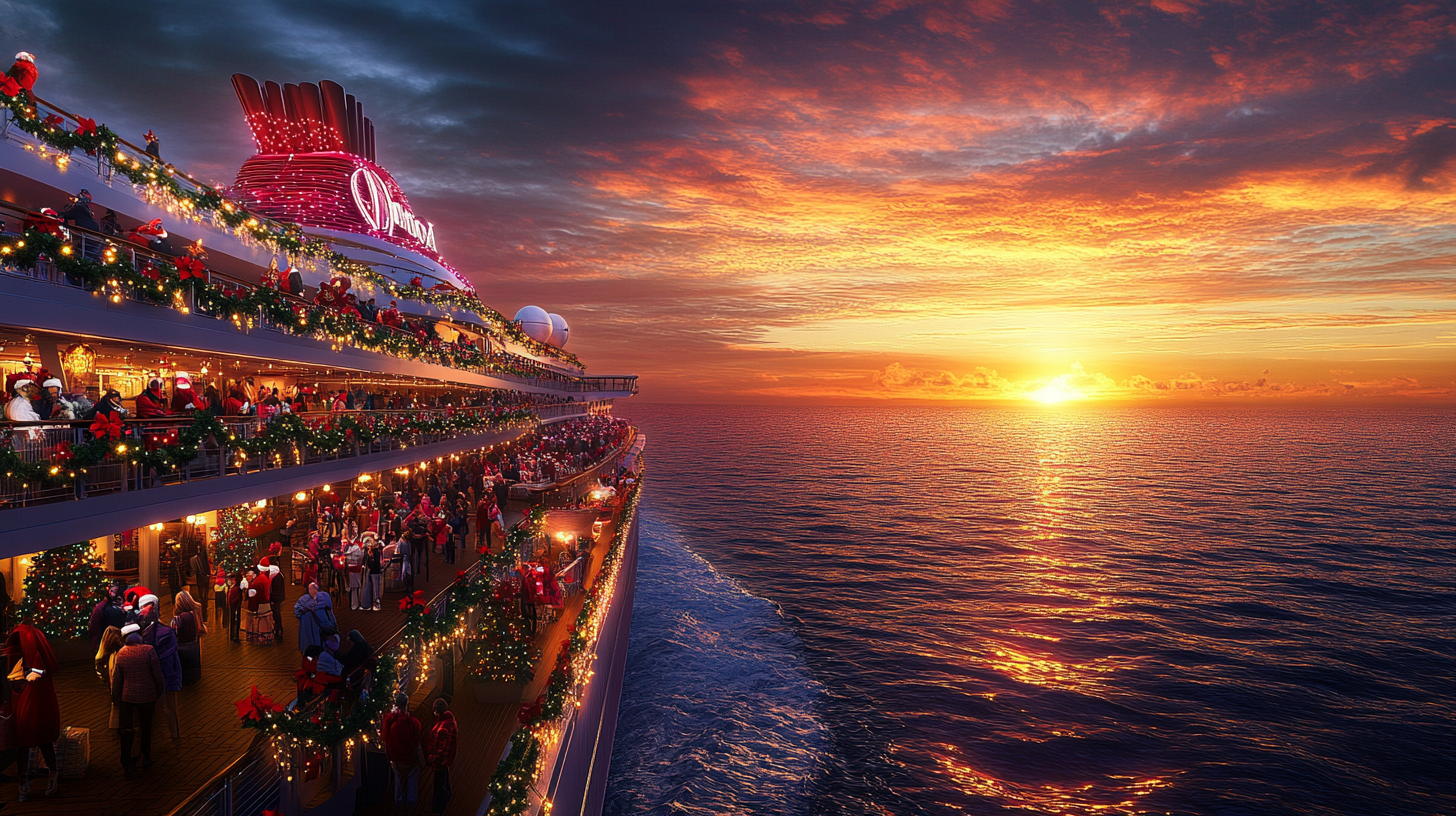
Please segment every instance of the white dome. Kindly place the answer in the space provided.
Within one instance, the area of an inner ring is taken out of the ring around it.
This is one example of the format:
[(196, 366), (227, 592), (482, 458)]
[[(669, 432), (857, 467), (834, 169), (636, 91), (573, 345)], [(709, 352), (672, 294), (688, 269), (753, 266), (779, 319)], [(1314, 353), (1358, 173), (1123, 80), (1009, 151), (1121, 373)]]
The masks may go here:
[(558, 314), (549, 312), (548, 316), (552, 326), (552, 341), (559, 349), (565, 346), (569, 338), (570, 329), (565, 319)]
[(533, 305), (521, 308), (516, 314), (515, 319), (527, 336), (536, 341), (544, 343), (551, 341), (553, 326), (550, 317), (546, 311), (539, 307)]

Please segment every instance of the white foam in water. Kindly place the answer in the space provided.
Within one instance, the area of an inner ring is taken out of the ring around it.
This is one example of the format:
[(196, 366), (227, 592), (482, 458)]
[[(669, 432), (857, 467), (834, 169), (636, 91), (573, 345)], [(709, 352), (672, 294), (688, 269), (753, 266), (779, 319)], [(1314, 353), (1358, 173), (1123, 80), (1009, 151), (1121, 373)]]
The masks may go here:
[(645, 501), (629, 653), (608, 786), (606, 814), (807, 813), (810, 784), (826, 754), (829, 735), (817, 712), (825, 690), (809, 675), (798, 640), (772, 603), (751, 595), (690, 550), (680, 534)]

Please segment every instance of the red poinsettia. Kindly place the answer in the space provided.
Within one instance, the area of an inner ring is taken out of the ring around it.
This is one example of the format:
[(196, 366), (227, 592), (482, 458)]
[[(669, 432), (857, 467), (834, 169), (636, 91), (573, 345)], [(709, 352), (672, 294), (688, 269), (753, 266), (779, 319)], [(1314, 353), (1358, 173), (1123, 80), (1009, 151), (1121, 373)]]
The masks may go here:
[(62, 441), (56, 446), (53, 456), (53, 461), (58, 465), (62, 465), (70, 461), (75, 455), (71, 442)]
[(400, 611), (404, 611), (408, 612), (415, 609), (423, 610), (429, 608), (423, 591), (417, 590), (411, 595), (405, 597), (400, 600), (399, 607)]
[(201, 262), (196, 259), (188, 257), (181, 257), (174, 260), (175, 267), (176, 265), (181, 280), (196, 279), (205, 279), (206, 275), (206, 268)]
[(78, 125), (77, 134), (84, 136), (96, 135), (97, 131), (97, 126), (94, 118), (82, 117), (78, 117)]
[(423, 284), (422, 277), (416, 276), (411, 279), (410, 284), (412, 287), (422, 288)]
[(21, 90), (21, 86), (12, 78), (8, 76), (0, 76), (0, 92), (10, 97), (17, 96)]
[(276, 703), (266, 696), (261, 694), (255, 684), (251, 689), (250, 696), (234, 703), (241, 720), (261, 720), (270, 713), (281, 713), (285, 707)]
[(109, 415), (98, 415), (90, 427), (90, 431), (99, 439), (103, 440), (109, 438), (120, 439), (124, 436), (124, 431), (121, 418), (119, 414), (114, 413)]
[(153, 261), (147, 260), (142, 266), (139, 273), (153, 281), (159, 281), (161, 277), (161, 271)]
[(64, 126), (65, 120), (60, 116), (56, 114), (48, 114), (44, 120), (44, 124), (50, 127), (60, 127)]
[(464, 571), (457, 571), (457, 574), (455, 580), (456, 583), (463, 583), (467, 577), (467, 573)]

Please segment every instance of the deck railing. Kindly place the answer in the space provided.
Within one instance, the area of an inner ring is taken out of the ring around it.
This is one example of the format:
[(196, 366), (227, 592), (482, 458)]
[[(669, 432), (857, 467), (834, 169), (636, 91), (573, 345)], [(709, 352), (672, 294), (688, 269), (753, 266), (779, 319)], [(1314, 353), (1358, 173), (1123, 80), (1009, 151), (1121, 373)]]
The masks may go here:
[[(153, 489), (164, 486), (367, 456), (400, 449), (405, 444), (393, 437), (382, 437), (367, 443), (358, 442), (328, 451), (301, 444), (257, 458), (239, 458), (229, 439), (212, 438), (201, 443), (198, 457), (171, 473), (159, 473), (148, 467), (110, 459), (79, 474), (72, 485), (48, 486), (26, 482), (0, 474), (0, 509), (45, 503), (78, 500), (93, 496)], [(54, 462), (59, 451), (90, 441), (90, 422), (0, 423), (0, 433), (8, 434), (11, 446), (26, 463)], [(126, 421), (124, 425), (132, 434), (125, 442), (149, 448), (175, 443), (179, 431), (193, 422), (189, 417)], [(254, 439), (267, 427), (267, 421), (252, 417), (220, 417), (231, 438)], [(479, 429), (418, 434), (407, 444), (412, 447), (486, 433), (489, 429)], [(436, 410), (359, 412), (382, 417), (403, 414), (425, 418), (445, 417), (445, 409)], [(589, 412), (589, 402), (545, 406), (540, 410), (559, 415), (561, 411)]]

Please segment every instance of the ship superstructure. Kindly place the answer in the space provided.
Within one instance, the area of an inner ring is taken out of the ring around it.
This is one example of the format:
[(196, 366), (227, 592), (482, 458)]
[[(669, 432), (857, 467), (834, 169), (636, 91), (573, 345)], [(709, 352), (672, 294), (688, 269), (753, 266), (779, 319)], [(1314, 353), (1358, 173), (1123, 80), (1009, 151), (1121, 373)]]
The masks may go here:
[[(55, 798), (18, 803), (7, 812), (220, 814), (376, 812), (391, 772), (378, 750), (380, 726), (393, 690), (404, 691), (417, 712), (439, 697), (451, 700), (473, 765), (456, 773), (451, 813), (518, 812), (600, 810), (635, 574), (635, 508), (644, 436), (612, 417), (615, 402), (636, 393), (636, 377), (589, 374), (548, 322), (508, 320), (479, 299), (469, 281), (441, 257), (433, 228), (376, 158), (376, 131), (357, 100), (336, 83), (262, 84), (240, 74), (232, 79), (259, 149), (226, 191), (206, 184), (84, 116), (58, 109), (23, 89), (0, 86), (6, 106), (0, 144), (0, 355), (9, 401), (0, 454), (0, 572), (10, 599), (8, 626), (24, 617), (48, 633), (61, 665), (55, 676), (67, 746), (89, 741), (89, 767)], [(99, 602), (101, 586), (72, 588), (63, 604), (43, 577), (66, 559), (159, 597), (167, 621), (178, 593), (188, 592), (215, 616), (202, 645), (202, 676), (179, 693), (183, 729), (174, 740), (157, 727), (157, 760), (168, 772), (124, 772), (87, 630), (74, 608)], [(301, 678), (292, 604), (312, 582), (334, 588), (339, 630), (359, 633), (371, 658), (342, 679)], [(226, 577), (266, 561), (283, 576), (282, 633), (271, 645), (229, 637)], [(340, 561), (371, 529), (380, 545), (380, 595), (352, 610), (359, 565)], [(509, 647), (531, 658), (502, 677), (503, 637), (530, 625)], [(429, 541), (422, 571), (397, 545)], [(410, 527), (422, 506), (431, 510), (422, 539)]]

